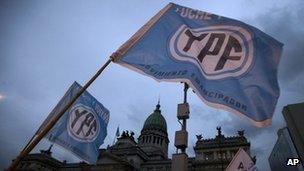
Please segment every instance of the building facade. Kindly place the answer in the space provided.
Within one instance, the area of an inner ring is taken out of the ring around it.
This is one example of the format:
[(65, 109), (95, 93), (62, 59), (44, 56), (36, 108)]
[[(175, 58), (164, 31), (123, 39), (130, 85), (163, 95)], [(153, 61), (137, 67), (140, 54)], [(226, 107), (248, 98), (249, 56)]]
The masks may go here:
[(198, 135), (197, 138), (198, 139), (194, 148), (195, 154), (194, 162), (193, 164), (195, 169), (202, 170), (225, 170), (225, 169), (229, 164), (232, 159), (239, 149), (239, 148), (243, 148), (250, 156), (250, 143), (249, 143), (244, 135), (244, 131), (238, 131), (238, 132), (237, 136), (229, 137), (225, 137), (221, 132), (221, 127), (217, 127), (218, 134), (215, 138), (209, 139), (202, 139), (201, 135)]
[(288, 130), (290, 134), (290, 136), (294, 144), (301, 161), (303, 167), (304, 161), (304, 123), (304, 103), (297, 103), (299, 104), (294, 104), (288, 105), (283, 108), (283, 115), (285, 119)]
[[(296, 104), (288, 105), (284, 107), (282, 112), (286, 122), (287, 127), (281, 128), (278, 132), (278, 138), (276, 143), (268, 159), (270, 166), (273, 171), (282, 171), (286, 170), (295, 171), (303, 171), (304, 155), (304, 124), (303, 126), (304, 120), (304, 103), (300, 103)], [(287, 166), (288, 159), (299, 159), (300, 163), (295, 166), (289, 165)]]
[[(168, 156), (168, 148), (169, 142), (167, 130), (167, 123), (161, 112), (159, 103), (157, 105), (154, 111), (145, 121), (137, 141), (133, 132), (125, 131), (118, 137), (115, 144), (104, 149), (100, 149), (100, 154), (97, 163), (94, 165), (87, 164), (83, 162), (77, 163), (68, 163), (64, 161), (62, 162), (52, 157), (50, 149), (45, 151), (42, 150), (40, 154), (30, 154), (23, 160), (19, 166), (19, 170), (57, 170), (61, 171), (94, 170), (100, 170), (131, 171), (135, 170), (146, 171), (167, 171), (171, 170), (171, 165), (172, 161)], [(197, 141), (194, 147), (195, 156), (188, 158), (188, 170), (191, 171), (220, 171), (225, 169), (239, 149), (242, 148), (250, 154), (250, 144), (244, 135), (244, 131), (238, 131), (237, 136), (228, 137), (224, 136), (221, 131), (221, 127), (217, 127), (218, 133), (215, 138), (209, 139), (204, 139), (201, 135), (197, 135)]]
[(288, 129), (285, 127), (283, 128), (278, 130), (277, 135), (278, 133), (278, 139), (269, 157), (269, 163), (272, 171), (286, 171), (284, 170), (292, 171), (304, 171), (302, 166), (301, 165), (295, 166), (287, 166), (287, 159), (295, 158), (299, 158), (299, 156), (298, 156), (294, 145), (291, 139)]

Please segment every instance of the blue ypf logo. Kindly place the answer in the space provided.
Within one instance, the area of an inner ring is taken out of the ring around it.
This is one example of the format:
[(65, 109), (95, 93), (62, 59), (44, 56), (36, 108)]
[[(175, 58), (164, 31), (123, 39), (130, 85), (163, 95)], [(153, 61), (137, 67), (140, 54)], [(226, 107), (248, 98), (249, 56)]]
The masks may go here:
[(173, 57), (178, 60), (191, 62), (198, 66), (202, 74), (208, 79), (212, 80), (239, 76), (248, 70), (253, 60), (253, 46), (251, 34), (244, 28), (236, 26), (225, 26), (227, 25), (205, 27), (201, 28), (192, 29), (183, 24), (173, 35), (170, 40), (169, 45), (170, 52)]
[(77, 105), (71, 109), (69, 113), (69, 115), (67, 129), (70, 136), (79, 141), (86, 142), (90, 142), (94, 141), (97, 137), (99, 133), (100, 129), (100, 124), (99, 126), (98, 118), (94, 110), (87, 106), (83, 105)]

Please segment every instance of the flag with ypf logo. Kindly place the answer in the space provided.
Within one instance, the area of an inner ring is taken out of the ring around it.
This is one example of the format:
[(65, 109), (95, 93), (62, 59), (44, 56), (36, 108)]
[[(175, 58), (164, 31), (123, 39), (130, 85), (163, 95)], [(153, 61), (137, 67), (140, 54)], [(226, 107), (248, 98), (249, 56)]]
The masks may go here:
[(186, 82), (205, 103), (213, 107), (224, 109), (232, 112), (251, 120), (255, 125), (260, 127), (270, 124), (279, 94), (279, 88), (277, 80), (277, 69), (282, 49), (283, 44), (254, 27), (239, 21), (221, 16), (185, 7), (170, 3), (152, 18), (112, 55), (114, 62), (160, 81)]
[[(50, 141), (55, 143), (67, 150), (71, 152), (80, 158), (89, 163), (96, 163), (99, 152), (99, 148), (101, 144), (103, 144), (104, 140), (107, 135), (107, 126), (109, 119), (109, 111), (89, 93), (86, 90), (76, 101), (73, 105), (60, 119), (50, 131), (46, 136)], [(68, 101), (82, 88), (78, 83), (74, 82), (74, 83), (64, 97), (63, 101)]]

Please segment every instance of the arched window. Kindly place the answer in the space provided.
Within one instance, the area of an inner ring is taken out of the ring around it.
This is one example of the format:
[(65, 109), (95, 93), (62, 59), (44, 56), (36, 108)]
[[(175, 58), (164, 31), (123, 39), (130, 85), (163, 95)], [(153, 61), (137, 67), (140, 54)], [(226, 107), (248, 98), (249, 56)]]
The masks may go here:
[(162, 145), (163, 139), (161, 137), (160, 142), (161, 146)]
[(153, 143), (154, 145), (156, 141), (156, 137), (154, 136), (153, 136)]
[(157, 136), (157, 144), (161, 143), (159, 142), (160, 140), (159, 136), (158, 138)]

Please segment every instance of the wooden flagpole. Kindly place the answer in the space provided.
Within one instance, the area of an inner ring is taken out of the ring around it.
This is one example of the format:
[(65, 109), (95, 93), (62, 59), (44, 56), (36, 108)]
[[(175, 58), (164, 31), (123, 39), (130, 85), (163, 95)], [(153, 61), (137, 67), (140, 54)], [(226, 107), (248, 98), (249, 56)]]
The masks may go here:
[(53, 118), (50, 121), (41, 131), (38, 135), (34, 135), (30, 141), (24, 148), (16, 158), (16, 159), (13, 160), (11, 165), (10, 166), (7, 170), (9, 171), (13, 171), (17, 169), (17, 167), (22, 159), (27, 155), (29, 154), (29, 153), (40, 141), (49, 131), (56, 123), (66, 111), (70, 110), (69, 109), (82, 93), (89, 87), (104, 70), (113, 60), (113, 56), (111, 56), (108, 60), (95, 74), (80, 90), (64, 108)]

